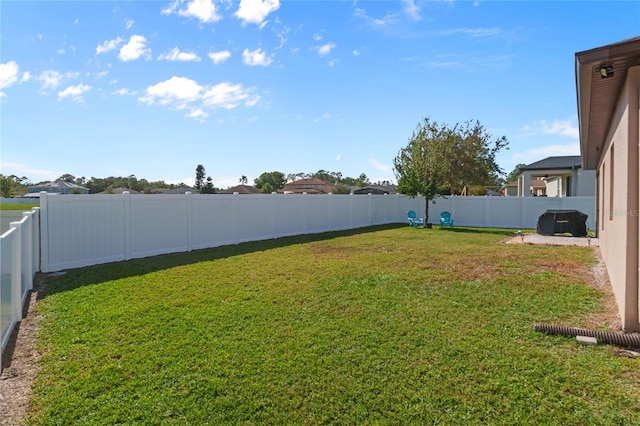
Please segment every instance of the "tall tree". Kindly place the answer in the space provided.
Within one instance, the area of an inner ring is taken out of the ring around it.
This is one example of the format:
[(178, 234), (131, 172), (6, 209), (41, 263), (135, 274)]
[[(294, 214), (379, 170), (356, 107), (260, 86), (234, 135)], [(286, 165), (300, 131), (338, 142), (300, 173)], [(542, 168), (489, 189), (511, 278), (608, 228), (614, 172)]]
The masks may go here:
[(438, 194), (437, 190), (438, 184), (442, 182), (444, 178), (440, 148), (445, 144), (448, 129), (445, 125), (433, 122), (428, 118), (424, 118), (414, 131), (406, 147), (402, 148), (393, 160), (394, 172), (398, 180), (398, 192), (405, 194), (413, 198), (420, 196), (425, 197), (425, 220), (428, 220), (429, 202), (435, 199)]
[(265, 172), (261, 174), (258, 178), (254, 179), (254, 183), (257, 188), (262, 189), (265, 184), (268, 183), (270, 184), (271, 188), (270, 192), (279, 190), (284, 188), (287, 181), (287, 179), (284, 173), (277, 171), (271, 172)]
[(202, 190), (204, 186), (204, 183), (206, 175), (204, 166), (200, 164), (198, 164), (196, 168), (195, 187), (198, 191), (198, 192), (202, 193)]
[(239, 182), (243, 185), (245, 185), (246, 184), (248, 180), (246, 176), (247, 175), (242, 175), (240, 179), (239, 178)]
[(398, 191), (413, 197), (425, 196), (427, 217), (428, 217), (428, 203), (446, 192), (453, 194), (460, 190), (466, 185), (494, 185), (502, 172), (495, 159), (497, 153), (509, 145), (505, 136), (492, 140), (491, 136), (478, 121), (458, 124), (452, 127), (445, 124), (432, 121), (427, 117), (415, 129), (406, 147), (401, 149), (393, 161), (395, 174), (398, 179)]

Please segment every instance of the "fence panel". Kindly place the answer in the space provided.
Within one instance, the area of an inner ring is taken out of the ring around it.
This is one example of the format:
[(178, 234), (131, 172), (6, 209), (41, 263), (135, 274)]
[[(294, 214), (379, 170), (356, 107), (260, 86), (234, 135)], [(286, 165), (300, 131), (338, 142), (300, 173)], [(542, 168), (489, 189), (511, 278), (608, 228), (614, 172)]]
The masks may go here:
[(42, 270), (47, 272), (116, 261), (125, 260), (125, 232), (124, 195), (78, 195), (48, 196), (44, 192), (41, 196), (41, 235), (43, 247), (42, 254)]
[(164, 194), (160, 197), (138, 194), (122, 194), (126, 198), (130, 198), (130, 205), (126, 220), (130, 223), (127, 235), (131, 249), (129, 258), (140, 258), (175, 252), (188, 250), (188, 239), (189, 231), (187, 226), (189, 218), (188, 211), (188, 198), (181, 194)]
[[(33, 286), (33, 277), (40, 266), (39, 257), (39, 237), (33, 237), (39, 233), (39, 212), (37, 208), (29, 212), (23, 212), (21, 220), (10, 223), (10, 229), (0, 236), (0, 289), (0, 353), (4, 352), (10, 336), (17, 322), (22, 321), (22, 309)], [(3, 367), (0, 360), (0, 372)]]
[(486, 227), (535, 229), (539, 217), (547, 210), (561, 209), (565, 210), (572, 209), (578, 210), (588, 215), (588, 225), (591, 230), (595, 230), (595, 197), (588, 196), (580, 197), (485, 197), (473, 196), (469, 197), (452, 196), (444, 198), (437, 198), (435, 204), (429, 204), (429, 221), (438, 225), (440, 213), (447, 210), (451, 213), (456, 225), (463, 226)]

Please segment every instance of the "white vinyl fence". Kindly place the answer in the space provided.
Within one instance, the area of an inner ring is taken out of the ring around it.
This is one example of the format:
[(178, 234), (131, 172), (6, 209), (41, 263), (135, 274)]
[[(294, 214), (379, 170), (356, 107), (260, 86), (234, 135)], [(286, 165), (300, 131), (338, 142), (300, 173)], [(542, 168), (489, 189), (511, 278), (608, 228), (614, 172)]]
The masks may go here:
[[(10, 223), (10, 229), (0, 236), (0, 252), (1, 256), (0, 281), (0, 326), (1, 348), (3, 353), (16, 323), (22, 320), (22, 313), (24, 304), (33, 286), (33, 279), (40, 266), (40, 246), (39, 211), (37, 207), (31, 211), (22, 213), (22, 220)], [(0, 359), (0, 372), (3, 366)]]
[[(571, 197), (494, 197), (471, 196), (467, 197), (454, 196), (443, 198), (438, 198), (435, 204), (429, 204), (429, 222), (438, 224), (441, 211), (450, 211), (455, 224), (460, 226), (526, 229), (536, 229), (538, 217), (548, 210), (578, 210), (588, 215), (587, 224), (589, 230), (595, 230), (595, 197), (591, 196)], [(421, 209), (424, 213), (424, 205)]]
[(406, 221), (406, 211), (424, 209), (424, 201), (399, 195), (372, 195), (222, 194), (167, 194), (75, 195), (51, 197), (42, 192), (40, 198), (42, 243), (41, 252), (41, 271), (47, 272), (143, 257), (281, 237), (350, 229)]

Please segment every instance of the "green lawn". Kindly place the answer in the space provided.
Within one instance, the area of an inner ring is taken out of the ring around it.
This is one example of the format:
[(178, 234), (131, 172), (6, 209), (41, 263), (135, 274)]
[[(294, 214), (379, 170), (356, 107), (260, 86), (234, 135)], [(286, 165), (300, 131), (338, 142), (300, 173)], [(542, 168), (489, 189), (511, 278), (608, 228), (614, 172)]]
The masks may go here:
[(37, 207), (40, 205), (37, 203), (30, 204), (28, 203), (16, 204), (4, 203), (0, 203), (0, 210), (19, 210), (28, 211), (32, 209), (33, 207)]
[(174, 425), (233, 424), (371, 424), (460, 425), (513, 424), (603, 425), (640, 423), (640, 368), (637, 360), (616, 356), (614, 346), (581, 346), (573, 339), (534, 332), (535, 321), (583, 327), (603, 310), (603, 297), (584, 280), (594, 261), (591, 248), (508, 245), (499, 243), (513, 231), (468, 229), (439, 230), (392, 226), (266, 241), (74, 270), (50, 280), (48, 290), (38, 305), (44, 317), (38, 343), (43, 355), (28, 424), (47, 425), (99, 424)]

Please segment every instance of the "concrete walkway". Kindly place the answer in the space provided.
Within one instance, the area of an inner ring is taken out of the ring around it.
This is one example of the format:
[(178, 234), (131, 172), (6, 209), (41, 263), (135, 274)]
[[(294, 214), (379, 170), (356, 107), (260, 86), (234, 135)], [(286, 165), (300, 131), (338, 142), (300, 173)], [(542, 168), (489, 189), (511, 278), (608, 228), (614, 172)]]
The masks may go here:
[(545, 236), (535, 233), (530, 234), (524, 234), (524, 241), (521, 236), (515, 236), (509, 243), (519, 243), (541, 245), (572, 246), (599, 246), (597, 238), (562, 236), (564, 235)]

